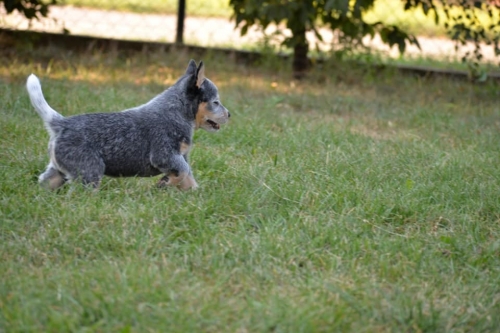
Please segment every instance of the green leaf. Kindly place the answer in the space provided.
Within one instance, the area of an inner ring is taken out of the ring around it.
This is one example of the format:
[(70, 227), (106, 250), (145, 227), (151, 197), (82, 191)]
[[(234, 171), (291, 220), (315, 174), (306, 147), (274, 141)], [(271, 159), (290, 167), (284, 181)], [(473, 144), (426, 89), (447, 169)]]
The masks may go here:
[(242, 27), (240, 32), (241, 36), (243, 36), (247, 34), (249, 26), (248, 23), (246, 24), (244, 24), (243, 27)]
[(348, 12), (349, 10), (349, 0), (328, 0), (325, 5), (324, 8), (326, 11), (330, 11), (334, 10), (340, 12), (344, 14)]
[(322, 36), (319, 32), (314, 26), (312, 29), (316, 37), (319, 41), (323, 41), (323, 37)]

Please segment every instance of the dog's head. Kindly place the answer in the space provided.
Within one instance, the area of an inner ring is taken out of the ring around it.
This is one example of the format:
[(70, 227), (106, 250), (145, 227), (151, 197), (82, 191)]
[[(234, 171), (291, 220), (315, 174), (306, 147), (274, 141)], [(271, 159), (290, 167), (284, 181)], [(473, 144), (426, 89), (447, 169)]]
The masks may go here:
[(195, 94), (197, 95), (198, 103), (195, 115), (195, 129), (202, 128), (208, 131), (214, 132), (220, 130), (220, 125), (226, 123), (230, 115), (227, 109), (221, 103), (217, 87), (209, 79), (205, 77), (204, 63), (201, 61), (197, 67), (194, 60), (191, 60), (185, 74), (191, 76), (190, 83), (194, 85)]

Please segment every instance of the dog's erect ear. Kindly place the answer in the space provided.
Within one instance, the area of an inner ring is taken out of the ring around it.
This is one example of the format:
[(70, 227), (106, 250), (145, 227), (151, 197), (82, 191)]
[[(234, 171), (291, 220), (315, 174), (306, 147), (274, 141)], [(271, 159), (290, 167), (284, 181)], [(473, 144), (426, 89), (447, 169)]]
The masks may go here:
[(199, 65), (196, 71), (196, 85), (199, 89), (200, 88), (206, 77), (205, 76), (205, 67), (203, 63), (203, 61), (200, 61)]
[(189, 62), (188, 66), (186, 70), (185, 75), (192, 75), (196, 74), (197, 68), (196, 63), (192, 58)]

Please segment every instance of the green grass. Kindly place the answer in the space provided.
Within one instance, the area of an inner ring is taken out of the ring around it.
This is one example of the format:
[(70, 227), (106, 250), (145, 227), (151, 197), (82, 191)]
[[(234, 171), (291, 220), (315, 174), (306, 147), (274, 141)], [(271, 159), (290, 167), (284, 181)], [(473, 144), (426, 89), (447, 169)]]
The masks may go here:
[(13, 332), (495, 332), (500, 326), (500, 145), (500, 110), (497, 85), (402, 77), (394, 73), (329, 64), (315, 70), (306, 82), (291, 82), (287, 63), (270, 59), (261, 65), (239, 66), (220, 56), (205, 56), (207, 76), (219, 86), (222, 101), (232, 113), (231, 122), (218, 133), (197, 132), (191, 161), (200, 189), (189, 193), (155, 188), (156, 179), (105, 179), (99, 192), (89, 191), (74, 183), (54, 194), (39, 187), (36, 180), (46, 165), (47, 133), (28, 100), (23, 82), (31, 71), (39, 75), (48, 102), (65, 115), (120, 109), (144, 103), (176, 80), (186, 66), (189, 54), (155, 54), (117, 57), (109, 54), (76, 55), (63, 50), (38, 49), (36, 55), (19, 55), (0, 65), (1, 116), (0, 127), (0, 331)]

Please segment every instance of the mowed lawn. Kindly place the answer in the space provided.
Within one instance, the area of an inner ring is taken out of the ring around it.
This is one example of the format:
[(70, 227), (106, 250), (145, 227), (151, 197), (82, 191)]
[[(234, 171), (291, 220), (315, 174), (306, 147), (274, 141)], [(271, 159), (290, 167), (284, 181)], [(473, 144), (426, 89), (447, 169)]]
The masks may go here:
[(116, 55), (101, 53), (76, 55), (64, 50), (39, 49), (36, 54), (5, 57), (0, 66), (0, 332), (494, 332), (500, 329), (500, 92), (498, 84), (475, 84), (444, 79), (406, 77), (394, 72), (356, 68), (341, 63), (319, 66), (304, 83), (291, 81), (287, 64), (270, 58), (262, 64), (238, 65), (220, 55), (205, 56), (207, 76), (218, 85), (222, 101), (231, 112), (231, 120), (219, 133), (197, 132), (190, 160), (200, 188), (192, 192), (155, 188), (156, 178), (105, 179), (98, 193), (73, 183), (54, 193), (41, 188), (36, 181), (48, 162), (46, 151), (48, 136), (24, 89), (25, 79), (32, 72), (39, 76), (49, 104), (64, 115), (119, 110), (146, 102), (174, 82), (184, 70), (191, 54)]

